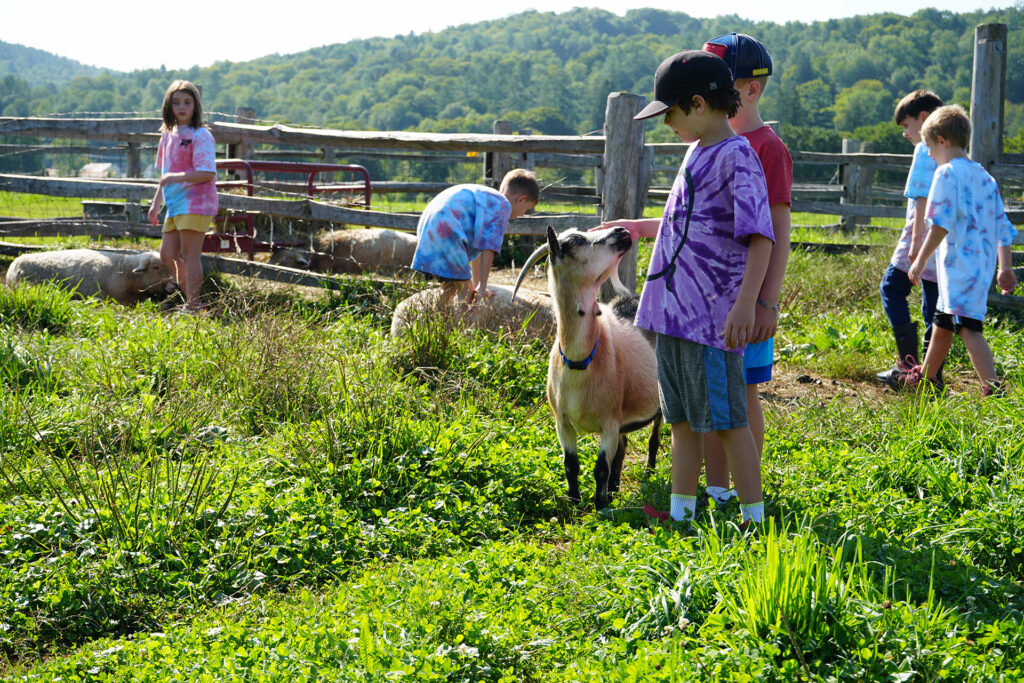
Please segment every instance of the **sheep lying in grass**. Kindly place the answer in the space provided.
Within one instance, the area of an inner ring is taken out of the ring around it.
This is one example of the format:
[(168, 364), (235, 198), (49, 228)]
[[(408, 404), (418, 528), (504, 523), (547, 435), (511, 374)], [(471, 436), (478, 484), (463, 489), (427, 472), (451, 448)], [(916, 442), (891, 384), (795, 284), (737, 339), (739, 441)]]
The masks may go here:
[(489, 284), (487, 289), (494, 292), (492, 297), (482, 299), (471, 305), (457, 302), (445, 309), (440, 300), (441, 287), (437, 287), (417, 292), (399, 303), (393, 314), (391, 329), (392, 336), (397, 336), (423, 316), (449, 315), (454, 317), (459, 324), (475, 329), (516, 332), (525, 329), (529, 334), (537, 336), (549, 334), (555, 328), (549, 298), (541, 293), (523, 292), (517, 301), (513, 301), (513, 291), (505, 286)]
[(68, 249), (24, 254), (16, 258), (7, 270), (6, 281), (10, 287), (22, 283), (37, 283), (51, 281), (82, 296), (95, 296), (113, 299), (123, 304), (134, 304), (144, 298), (163, 298), (177, 289), (171, 273), (155, 251), (142, 252), (123, 250)]
[(660, 437), (661, 416), (653, 338), (632, 324), (638, 299), (634, 295), (621, 296), (609, 305), (597, 302), (601, 284), (610, 277), (617, 291), (624, 291), (617, 274), (618, 263), (633, 243), (629, 233), (623, 227), (585, 233), (573, 228), (558, 235), (548, 226), (546, 242), (531, 255), (517, 277), (516, 292), (530, 267), (545, 255), (549, 255), (548, 279), (557, 325), (556, 338), (549, 357), (547, 399), (554, 414), (558, 439), (562, 448), (569, 499), (579, 502), (577, 438), (579, 433), (600, 433), (600, 447), (595, 468), (595, 510), (607, 506), (610, 495), (618, 491), (626, 444), (626, 433), (654, 423), (648, 445), (648, 466), (654, 468)]
[(315, 238), (313, 252), (296, 249), (283, 249), (274, 253), (269, 262), (273, 264), (325, 273), (346, 273), (355, 274), (370, 271), (379, 272), (406, 268), (411, 264), (417, 241), (414, 234), (388, 229), (372, 229), (353, 228), (322, 233)]

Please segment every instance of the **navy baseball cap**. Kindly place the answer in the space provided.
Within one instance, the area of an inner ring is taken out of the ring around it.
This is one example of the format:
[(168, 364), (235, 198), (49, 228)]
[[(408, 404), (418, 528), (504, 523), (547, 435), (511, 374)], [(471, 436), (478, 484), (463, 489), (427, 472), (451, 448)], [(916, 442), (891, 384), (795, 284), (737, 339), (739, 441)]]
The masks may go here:
[(642, 110), (634, 116), (634, 120), (641, 120), (661, 115), (679, 101), (691, 96), (718, 90), (731, 89), (733, 85), (732, 75), (725, 61), (712, 53), (699, 50), (685, 50), (664, 60), (658, 68), (655, 77), (654, 99)]
[(763, 44), (748, 35), (734, 32), (706, 42), (702, 49), (717, 55), (726, 61), (732, 72), (734, 79), (747, 78), (753, 78), (771, 75), (773, 66), (772, 59)]

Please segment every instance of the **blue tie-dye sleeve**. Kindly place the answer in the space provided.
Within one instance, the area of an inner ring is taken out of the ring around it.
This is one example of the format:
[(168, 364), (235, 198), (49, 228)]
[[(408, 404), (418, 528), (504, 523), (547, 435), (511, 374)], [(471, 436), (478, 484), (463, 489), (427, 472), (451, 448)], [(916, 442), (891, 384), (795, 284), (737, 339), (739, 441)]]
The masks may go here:
[(915, 147), (912, 163), (905, 187), (904, 196), (909, 199), (914, 199), (928, 197), (929, 192), (937, 165), (928, 153), (927, 146), (922, 142)]
[(998, 240), (998, 245), (1001, 247), (1011, 246), (1016, 238), (1017, 232), (1005, 213), (1005, 208), (996, 184), (992, 183), (995, 187), (993, 201)]
[(926, 213), (926, 222), (931, 226), (937, 226), (949, 233), (954, 231), (956, 227), (957, 183), (950, 164), (946, 164), (937, 169), (929, 192)]

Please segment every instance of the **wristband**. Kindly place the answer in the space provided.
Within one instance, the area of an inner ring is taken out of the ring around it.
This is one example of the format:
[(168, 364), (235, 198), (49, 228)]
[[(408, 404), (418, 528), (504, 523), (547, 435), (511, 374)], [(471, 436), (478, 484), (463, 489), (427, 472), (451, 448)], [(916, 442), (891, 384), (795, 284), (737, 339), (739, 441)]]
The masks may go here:
[(758, 298), (757, 303), (762, 306), (778, 313), (780, 312), (780, 307), (778, 304), (774, 305), (770, 305), (764, 301), (760, 298)]

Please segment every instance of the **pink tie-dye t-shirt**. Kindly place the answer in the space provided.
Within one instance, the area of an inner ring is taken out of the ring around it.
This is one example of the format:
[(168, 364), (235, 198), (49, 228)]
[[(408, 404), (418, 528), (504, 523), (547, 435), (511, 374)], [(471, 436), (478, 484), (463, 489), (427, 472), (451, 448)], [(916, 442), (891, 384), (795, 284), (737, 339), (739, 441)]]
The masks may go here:
[[(187, 126), (177, 126), (171, 131), (162, 133), (155, 164), (162, 174), (195, 171), (216, 172), (215, 153), (215, 141), (209, 130), (204, 127), (197, 129)], [(215, 181), (197, 184), (183, 183), (171, 183), (163, 187), (163, 195), (168, 217), (189, 214), (212, 216), (217, 215), (218, 201)]]

